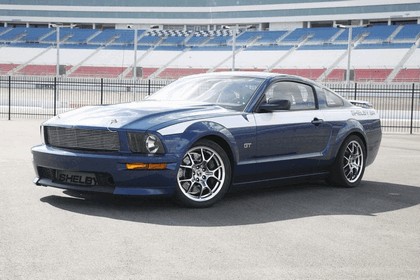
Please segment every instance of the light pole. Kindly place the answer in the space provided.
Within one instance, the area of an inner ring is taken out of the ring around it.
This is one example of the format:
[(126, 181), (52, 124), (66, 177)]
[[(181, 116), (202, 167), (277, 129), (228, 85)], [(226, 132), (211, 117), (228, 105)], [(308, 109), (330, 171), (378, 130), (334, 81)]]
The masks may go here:
[(351, 60), (351, 51), (353, 46), (352, 45), (352, 31), (353, 27), (351, 26), (349, 26), (348, 29), (348, 48), (347, 63), (346, 80), (346, 84), (348, 85), (350, 81), (350, 70), (351, 64), (350, 66)]
[(133, 24), (132, 25), (128, 25), (127, 28), (132, 29), (134, 29), (134, 45), (133, 49), (134, 53), (133, 64), (133, 72), (132, 70), (133, 76), (132, 75), (133, 80), (136, 80), (137, 78), (137, 57), (138, 39), (138, 26)]
[(235, 71), (235, 64), (236, 48), (236, 38), (238, 29), (238, 25), (237, 24), (234, 26), (233, 33), (232, 50), (232, 67), (231, 71)]
[(59, 66), (60, 68), (60, 28), (63, 27), (67, 27), (72, 28), (76, 26), (75, 24), (66, 25), (60, 24), (50, 24), (50, 27), (56, 28), (56, 77), (59, 77), (60, 75)]
[(337, 27), (339, 28), (343, 28), (348, 29), (348, 37), (347, 56), (347, 60), (346, 79), (346, 84), (348, 85), (350, 82), (350, 77), (351, 59), (351, 53), (353, 46), (353, 34), (352, 36), (353, 31), (353, 27), (365, 27), (369, 26), (368, 24), (362, 25), (346, 25), (338, 24)]
[(222, 29), (231, 29), (233, 30), (232, 39), (232, 62), (231, 71), (235, 71), (235, 65), (236, 47), (236, 42), (237, 32), (239, 28), (238, 24), (237, 24), (233, 26), (222, 26)]
[(133, 79), (136, 80), (137, 78), (137, 47), (138, 41), (138, 30), (136, 27), (134, 30), (134, 60), (133, 67), (134, 65), (133, 72)]

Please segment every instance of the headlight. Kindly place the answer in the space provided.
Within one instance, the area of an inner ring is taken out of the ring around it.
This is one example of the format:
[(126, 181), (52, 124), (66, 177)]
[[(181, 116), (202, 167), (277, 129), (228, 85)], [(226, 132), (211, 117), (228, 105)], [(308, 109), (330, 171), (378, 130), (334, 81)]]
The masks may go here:
[(128, 132), (128, 138), (129, 146), (131, 151), (136, 153), (153, 154), (163, 154), (164, 152), (164, 148), (162, 143), (159, 137), (153, 134), (137, 133)]

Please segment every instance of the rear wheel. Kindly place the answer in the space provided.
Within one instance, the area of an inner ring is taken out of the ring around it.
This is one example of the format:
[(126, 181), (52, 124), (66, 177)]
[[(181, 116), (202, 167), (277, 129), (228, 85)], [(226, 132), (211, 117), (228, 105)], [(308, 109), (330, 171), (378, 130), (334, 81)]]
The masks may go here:
[(177, 175), (177, 182), (176, 197), (178, 201), (187, 206), (194, 207), (207, 207), (212, 205), (222, 198), (228, 189), (231, 181), (231, 165), (226, 153), (219, 145), (214, 142), (207, 140), (200, 140), (190, 149), (186, 153), (182, 159)]
[(344, 187), (352, 187), (357, 186), (360, 182), (363, 176), (365, 168), (366, 155), (366, 150), (365, 146), (363, 142), (359, 137), (355, 135), (351, 135), (345, 140), (340, 149), (336, 159), (329, 178), (329, 182), (332, 184)]

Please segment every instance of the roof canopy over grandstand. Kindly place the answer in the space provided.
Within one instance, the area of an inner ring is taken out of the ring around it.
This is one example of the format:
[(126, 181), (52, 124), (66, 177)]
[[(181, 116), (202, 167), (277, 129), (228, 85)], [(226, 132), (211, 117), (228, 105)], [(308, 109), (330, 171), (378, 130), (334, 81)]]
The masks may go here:
[(107, 0), (98, 1), (94, 0), (19, 0), (15, 1), (5, 0), (0, 0), (0, 20), (6, 23), (25, 23), (29, 22), (48, 23), (53, 22), (99, 24), (157, 24), (176, 25), (195, 24), (200, 25), (223, 24), (247, 24), (301, 22), (347, 20), (399, 20), (410, 19), (417, 20), (420, 16), (420, 4), (418, 0), (400, 0), (396, 1), (382, 0), (346, 0), (342, 1), (332, 0), (262, 0), (258, 1), (248, 0), (186, 0), (180, 1), (158, 0), (153, 1), (139, 0), (125, 0), (121, 1)]

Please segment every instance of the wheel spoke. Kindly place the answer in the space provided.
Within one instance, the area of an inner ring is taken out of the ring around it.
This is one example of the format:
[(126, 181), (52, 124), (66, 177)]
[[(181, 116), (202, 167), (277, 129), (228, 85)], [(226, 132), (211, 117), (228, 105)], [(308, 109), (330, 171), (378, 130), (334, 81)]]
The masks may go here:
[(201, 150), (202, 162), (206, 162), (204, 151), (203, 147)]
[(215, 154), (213, 152), (208, 159), (206, 161), (207, 163), (211, 161)]
[(350, 162), (348, 162), (344, 165), (343, 169), (345, 169), (349, 167), (350, 166)]

